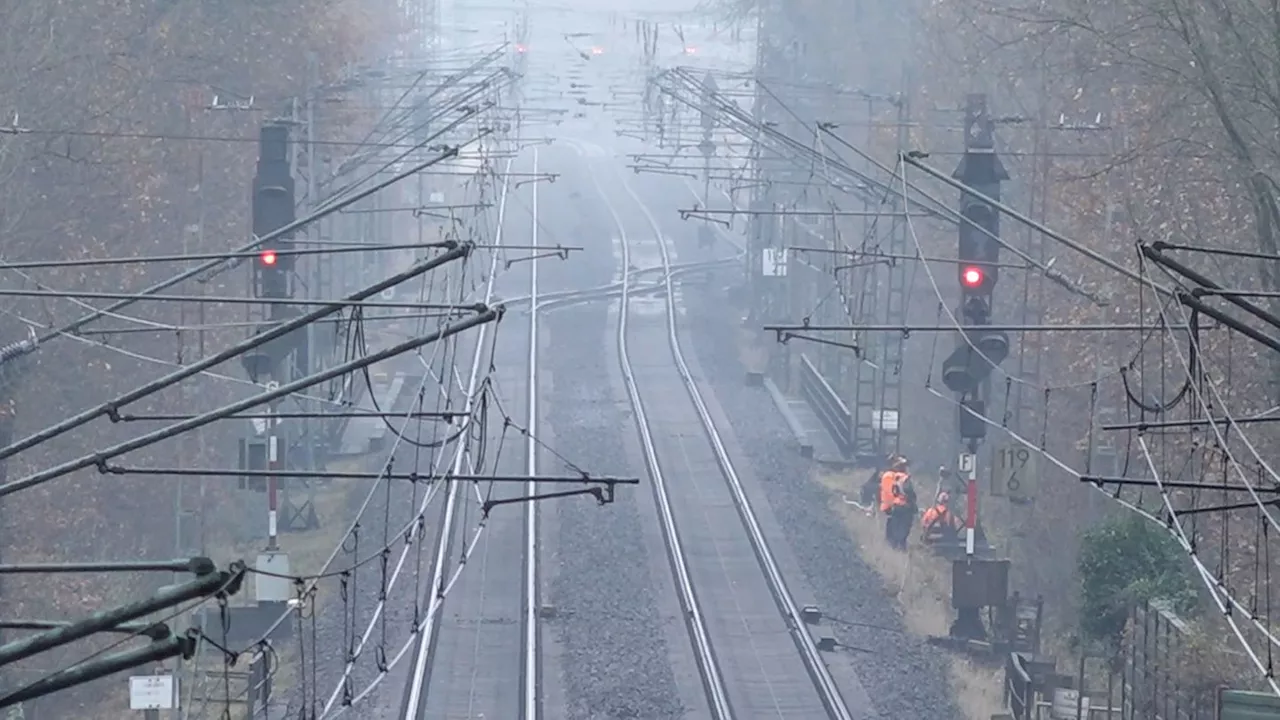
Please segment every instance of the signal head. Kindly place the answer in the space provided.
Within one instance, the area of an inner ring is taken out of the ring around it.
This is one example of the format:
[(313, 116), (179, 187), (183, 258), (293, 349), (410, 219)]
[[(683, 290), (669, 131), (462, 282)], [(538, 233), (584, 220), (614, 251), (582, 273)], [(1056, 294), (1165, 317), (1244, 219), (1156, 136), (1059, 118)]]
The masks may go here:
[(975, 346), (982, 355), (985, 361), (997, 366), (1004, 362), (1009, 353), (1009, 337), (1004, 331), (986, 331), (978, 334), (974, 339)]

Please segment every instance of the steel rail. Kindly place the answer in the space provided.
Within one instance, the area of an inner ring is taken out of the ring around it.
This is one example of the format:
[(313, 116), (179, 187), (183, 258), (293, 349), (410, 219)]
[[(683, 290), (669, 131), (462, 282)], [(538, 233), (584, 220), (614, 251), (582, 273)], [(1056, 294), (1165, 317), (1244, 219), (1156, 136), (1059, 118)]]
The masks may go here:
[[(538, 523), (537, 502), (533, 499), (537, 492), (536, 484), (530, 483), (526, 486), (524, 556), (523, 655), (522, 674), (522, 720), (538, 720), (540, 715), (539, 682), (538, 573), (537, 543)], [(534, 478), (538, 473), (538, 396), (537, 373), (538, 347), (538, 261), (530, 261), (530, 301), (532, 309), (529, 313), (526, 442), (526, 474)], [(538, 183), (533, 183), (531, 244), (536, 246), (538, 239)], [(533, 173), (538, 173), (538, 152), (535, 147), (533, 157)]]
[[(618, 297), (622, 291), (622, 282), (616, 282), (608, 285), (579, 290), (542, 293), (536, 306), (540, 312), (544, 312), (599, 300)], [(672, 270), (665, 276), (673, 278), (736, 262), (740, 258), (729, 258), (724, 260), (706, 262)], [(666, 284), (660, 280), (653, 282), (646, 282), (640, 287), (631, 287), (628, 292), (629, 296), (660, 294)], [(529, 296), (503, 301), (507, 307), (531, 302)], [(631, 271), (631, 277), (635, 278), (650, 269)]]
[[(672, 356), (690, 399), (695, 407), (701, 423), (732, 495), (739, 514), (778, 607), (786, 620), (792, 637), (824, 706), (830, 717), (840, 720), (854, 720), (801, 615), (800, 610), (787, 586), (719, 432), (685, 359), (679, 338), (673, 284), (669, 280), (666, 285), (668, 341)], [(658, 239), (657, 245), (664, 265), (671, 266), (667, 242), (652, 214), (625, 177), (618, 173), (619, 180), (645, 216)]]
[[(666, 544), (668, 557), (675, 579), (676, 589), (684, 610), (684, 616), (711, 713), (716, 720), (731, 720), (734, 716), (721, 670), (715, 655), (703, 612), (697, 597), (677, 527), (670, 495), (659, 461), (644, 404), (641, 399), (630, 360), (627, 342), (628, 312), (632, 275), (624, 270), (630, 266), (630, 249), (624, 223), (604, 191), (599, 192), (618, 229), (622, 256), (623, 273), (618, 314), (617, 346), (619, 364), (638, 432), (645, 463), (649, 474)], [(588, 165), (589, 172), (594, 178), (595, 174)]]
[[(439, 629), (438, 621), (444, 604), (442, 600), (435, 604), (434, 610), (426, 620), (415, 650), (404, 700), (399, 717), (403, 720), (417, 720), (425, 715), (426, 690), (432, 669), (432, 656)], [(439, 530), (439, 540), (433, 562), (431, 584), (428, 591), (442, 598), (446, 582), (446, 570), (457, 511), (463, 496), (459, 489), (461, 483), (446, 477), (445, 508)], [(482, 326), (478, 333), (467, 385), (466, 396), (459, 433), (460, 440), (456, 448), (451, 468), (451, 475), (461, 475), (469, 444), (466, 439), (473, 418), (488, 326)], [(498, 209), (497, 229), (485, 293), (485, 304), (492, 301), (498, 269), (503, 224), (510, 181), (504, 178)], [(504, 173), (509, 171), (513, 160), (508, 160)]]

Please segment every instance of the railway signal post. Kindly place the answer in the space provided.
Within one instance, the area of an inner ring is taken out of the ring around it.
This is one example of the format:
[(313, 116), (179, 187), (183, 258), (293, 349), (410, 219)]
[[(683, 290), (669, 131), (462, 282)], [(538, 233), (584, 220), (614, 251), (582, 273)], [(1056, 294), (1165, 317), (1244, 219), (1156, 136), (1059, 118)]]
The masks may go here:
[[(953, 605), (959, 611), (951, 635), (964, 638), (984, 639), (986, 635), (980, 612), (982, 607), (1004, 602), (1005, 591), (995, 579), (996, 572), (984, 572), (985, 564), (977, 561), (978, 500), (977, 451), (987, 434), (986, 406), (991, 396), (990, 374), (1009, 354), (1009, 334), (992, 327), (993, 291), (999, 277), (1000, 221), (999, 210), (974, 193), (962, 191), (960, 199), (959, 251), (957, 268), (961, 302), (954, 316), (960, 328), (955, 349), (943, 362), (943, 381), (958, 397), (958, 432), (963, 450), (959, 456), (958, 471), (966, 486), (965, 559), (957, 563), (953, 585)], [(965, 151), (953, 177), (986, 198), (999, 202), (1002, 182), (1010, 178), (994, 148), (994, 126), (984, 94), (967, 95), (965, 107)]]
[[(252, 190), (252, 229), (255, 236), (264, 237), (295, 221), (295, 181), (291, 174), (289, 124), (269, 123), (261, 128), (257, 169)], [(289, 320), (294, 308), (285, 301), (293, 297), (293, 271), (296, 258), (291, 237), (281, 237), (262, 244), (253, 262), (252, 277), (255, 296), (263, 300), (263, 328)], [(267, 544), (257, 563), (258, 569), (272, 572), (255, 577), (256, 597), (259, 605), (287, 603), (291, 592), (288, 580), (282, 579), (289, 574), (289, 558), (278, 545), (281, 478), (269, 473), (262, 484), (260, 477), (247, 477), (247, 485), (265, 491), (267, 502)], [(266, 420), (251, 425), (253, 432), (247, 441), (246, 464), (250, 470), (261, 468), (271, 473), (283, 471), (287, 464), (289, 446), (281, 420), (273, 416), (280, 412), (280, 400), (269, 404)], [(299, 334), (292, 333), (264, 345), (259, 352), (245, 355), (242, 362), (252, 381), (261, 382), (265, 379), (268, 389), (290, 381), (291, 363), (287, 360), (296, 354)]]

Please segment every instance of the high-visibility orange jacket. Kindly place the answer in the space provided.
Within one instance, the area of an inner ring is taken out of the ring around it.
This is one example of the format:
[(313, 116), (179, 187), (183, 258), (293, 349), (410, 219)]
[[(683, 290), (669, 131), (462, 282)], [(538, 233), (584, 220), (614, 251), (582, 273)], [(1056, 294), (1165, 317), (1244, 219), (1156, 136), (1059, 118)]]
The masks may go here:
[(949, 509), (945, 504), (940, 503), (926, 510), (923, 516), (922, 521), (923, 528), (926, 533), (937, 527), (954, 529), (958, 527), (958, 519)]
[(900, 486), (909, 478), (907, 473), (890, 470), (882, 474), (880, 484), (880, 504), (882, 512), (887, 513), (891, 512), (893, 508), (907, 505), (908, 501)]

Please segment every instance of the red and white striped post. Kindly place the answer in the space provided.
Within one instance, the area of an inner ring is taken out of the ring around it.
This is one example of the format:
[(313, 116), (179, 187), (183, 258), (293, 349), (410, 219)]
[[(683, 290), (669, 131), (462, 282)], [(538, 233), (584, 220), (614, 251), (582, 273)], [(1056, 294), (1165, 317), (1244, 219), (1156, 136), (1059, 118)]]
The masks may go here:
[(268, 540), (267, 551), (278, 551), (278, 478), (275, 473), (282, 468), (279, 437), (277, 433), (278, 419), (270, 418), (271, 425), (268, 440), (268, 468), (269, 474), (267, 478), (268, 518)]
[(967, 502), (965, 547), (967, 557), (975, 555), (976, 539), (976, 527), (978, 504), (978, 493), (976, 477), (976, 456), (971, 453), (961, 453), (959, 460), (959, 467), (967, 482), (966, 497)]

